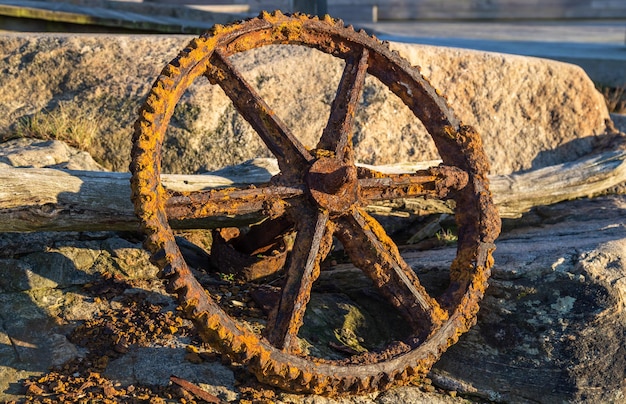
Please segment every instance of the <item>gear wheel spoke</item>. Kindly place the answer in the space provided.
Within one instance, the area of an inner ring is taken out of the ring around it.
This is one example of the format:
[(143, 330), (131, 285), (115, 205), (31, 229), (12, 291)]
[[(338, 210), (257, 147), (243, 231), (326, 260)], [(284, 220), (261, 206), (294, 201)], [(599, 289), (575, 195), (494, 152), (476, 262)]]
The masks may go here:
[(347, 162), (354, 162), (354, 157), (352, 139), (355, 111), (363, 90), (368, 64), (369, 51), (364, 47), (358, 56), (347, 58), (344, 70), (337, 92), (331, 106), (331, 113), (330, 118), (323, 132), (317, 147), (318, 149), (329, 150), (334, 152), (337, 159)]
[(411, 174), (386, 174), (369, 170), (360, 170), (359, 181), (361, 200), (370, 202), (422, 196), (432, 198), (449, 199), (453, 193), (460, 190), (468, 184), (468, 173), (455, 167), (441, 165)]
[(200, 219), (202, 218), (232, 215), (246, 215), (259, 212), (275, 206), (279, 212), (273, 212), (274, 217), (284, 210), (284, 206), (290, 201), (301, 196), (305, 193), (304, 184), (292, 186), (270, 185), (247, 188), (229, 188), (190, 192), (167, 192), (165, 206), (168, 218), (172, 220)]
[(275, 155), (278, 160), (279, 166), (283, 172), (295, 172), (302, 171), (308, 161), (312, 160), (312, 156), (295, 136), (294, 137), (284, 123), (277, 117), (273, 111), (237, 71), (218, 48), (210, 59), (210, 64), (205, 75), (212, 84), (218, 84), (225, 92), (240, 113), (252, 126), (262, 139), (271, 152)]
[(298, 331), (302, 323), (307, 304), (309, 300), (312, 285), (319, 275), (320, 269), (320, 263), (328, 253), (332, 244), (332, 232), (328, 213), (323, 211), (303, 213), (302, 211), (307, 209), (303, 207), (299, 211), (296, 226), (296, 237), (294, 246), (287, 262), (286, 280), (283, 286), (280, 301), (271, 314), (268, 323), (266, 336), (271, 343), (278, 348), (291, 352), (298, 352), (297, 337)]
[(442, 309), (435, 299), (429, 296), (416, 275), (401, 256), (394, 242), (388, 237), (380, 224), (363, 210), (359, 208), (339, 220), (337, 235), (351, 259), (354, 265), (358, 267), (367, 275), (389, 300), (403, 315), (415, 330), (426, 331), (426, 335), (440, 326), (448, 317), (447, 313)]

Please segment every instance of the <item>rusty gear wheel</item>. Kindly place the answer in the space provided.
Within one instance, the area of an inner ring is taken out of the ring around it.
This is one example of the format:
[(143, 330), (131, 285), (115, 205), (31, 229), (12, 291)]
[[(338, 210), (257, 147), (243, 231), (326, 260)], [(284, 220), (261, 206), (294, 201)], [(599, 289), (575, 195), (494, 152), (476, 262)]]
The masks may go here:
[[(478, 134), (470, 127), (461, 124), (443, 98), (407, 61), (374, 38), (345, 26), (341, 20), (275, 13), (226, 26), (217, 26), (192, 42), (164, 68), (154, 85), (136, 123), (132, 156), (132, 199), (146, 235), (145, 247), (152, 252), (152, 259), (203, 337), (231, 360), (245, 365), (259, 380), (289, 391), (329, 394), (381, 390), (423, 376), (446, 349), (473, 325), (488, 279), (500, 223), (488, 189), (488, 163)], [(297, 235), (285, 266), (285, 280), (279, 301), (269, 317), (265, 335), (259, 335), (226, 314), (193, 276), (179, 249), (167, 220), (192, 220), (210, 216), (245, 215), (258, 211), (270, 218), (289, 216)], [(166, 128), (179, 98), (195, 79), (201, 76), (220, 86), (278, 160), (281, 173), (262, 186), (181, 193), (167, 191), (160, 182), (160, 154)], [(368, 357), (337, 361), (300, 355), (297, 340), (312, 286), (331, 247), (333, 235), (340, 240), (352, 262), (368, 276), (384, 297), (403, 315), (414, 331), (412, 337), (400, 344), (395, 343)], [(345, 67), (331, 110), (329, 121), (315, 150), (307, 150), (241, 76), (228, 59), (231, 55), (271, 44), (305, 45), (345, 60)], [(443, 162), (440, 166), (412, 174), (392, 175), (356, 168), (352, 143), (353, 120), (367, 73), (377, 78), (403, 101), (431, 134)], [(363, 209), (371, 201), (416, 196), (455, 200), (458, 231), (458, 252), (450, 268), (450, 281), (447, 290), (439, 296), (430, 296), (378, 222)]]

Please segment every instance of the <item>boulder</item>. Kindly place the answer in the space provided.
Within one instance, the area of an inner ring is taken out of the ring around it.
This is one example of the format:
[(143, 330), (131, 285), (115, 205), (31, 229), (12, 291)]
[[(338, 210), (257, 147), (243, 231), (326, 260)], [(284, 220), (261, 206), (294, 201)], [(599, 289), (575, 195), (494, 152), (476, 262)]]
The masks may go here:
[[(445, 96), (463, 122), (476, 126), (482, 135), (493, 173), (502, 174), (574, 160), (605, 144), (609, 115), (602, 98), (582, 69), (565, 63), (518, 56), (418, 45), (390, 44), (414, 64), (421, 66), (422, 72)], [(0, 53), (4, 55), (3, 73), (0, 77), (0, 133), (6, 139), (22, 131), (29, 118), (39, 121), (48, 115), (53, 122), (69, 115), (97, 132), (88, 139), (77, 139), (107, 169), (126, 171), (128, 166), (131, 134), (137, 110), (159, 72), (192, 38), (185, 36), (80, 36), (57, 34), (5, 35), (0, 36)], [(309, 147), (314, 146), (324, 126), (342, 69), (342, 61), (309, 48), (278, 46), (269, 46), (232, 57), (235, 65), (293, 131)], [(240, 163), (251, 158), (268, 156), (269, 152), (249, 126), (238, 114), (220, 89), (200, 80), (183, 95), (172, 117), (164, 151), (163, 163), (166, 172), (193, 173)], [(364, 89), (361, 108), (357, 111), (355, 141), (358, 159), (363, 163), (378, 164), (437, 159), (434, 147), (420, 122), (414, 118), (408, 109), (377, 80), (369, 78)]]
[(85, 151), (81, 151), (71, 147), (59, 140), (43, 140), (35, 138), (17, 138), (2, 143), (0, 150), (0, 162), (13, 167), (44, 168), (51, 168), (73, 170), (98, 171), (104, 171), (104, 168), (93, 159), (90, 154)]
[(492, 164), (492, 173), (507, 174), (515, 171), (539, 168), (574, 160), (586, 154), (603, 143), (603, 133), (614, 131), (606, 125), (610, 118), (602, 96), (580, 66), (544, 59), (453, 48), (412, 46), (407, 44), (391, 45), (415, 65), (419, 65), (424, 76), (447, 97), (448, 101), (462, 121), (477, 128), (483, 139), (485, 150)]
[[(623, 402), (626, 398), (626, 352), (623, 344), (626, 339), (626, 285), (624, 276), (626, 272), (626, 199), (623, 195), (568, 202), (538, 209), (535, 213), (545, 219), (528, 226), (505, 232), (498, 240), (492, 277), (475, 326), (443, 355), (433, 371), (433, 380), (460, 391), (496, 401), (554, 403), (559, 402), (612, 403)], [(416, 254), (407, 260), (419, 272), (438, 267), (436, 258), (446, 254), (442, 250)]]

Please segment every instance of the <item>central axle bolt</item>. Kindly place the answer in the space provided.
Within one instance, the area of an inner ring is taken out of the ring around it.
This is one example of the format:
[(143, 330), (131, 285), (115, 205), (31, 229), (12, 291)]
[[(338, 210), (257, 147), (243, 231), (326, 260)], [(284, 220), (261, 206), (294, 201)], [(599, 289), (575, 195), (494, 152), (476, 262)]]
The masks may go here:
[(313, 163), (306, 177), (306, 181), (311, 195), (317, 204), (321, 207), (327, 209), (332, 213), (344, 213), (353, 205), (358, 201), (358, 182), (356, 166), (347, 164), (335, 158), (322, 157)]

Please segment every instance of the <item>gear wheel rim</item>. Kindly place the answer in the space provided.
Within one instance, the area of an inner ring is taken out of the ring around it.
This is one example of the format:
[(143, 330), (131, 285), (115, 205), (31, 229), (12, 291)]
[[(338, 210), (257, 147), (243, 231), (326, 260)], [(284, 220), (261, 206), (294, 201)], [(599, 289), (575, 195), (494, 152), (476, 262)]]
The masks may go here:
[[(392, 386), (409, 383), (413, 378), (425, 375), (444, 351), (475, 323), (478, 305), (484, 293), (492, 264), (493, 243), (499, 232), (499, 219), (488, 190), (488, 165), (479, 137), (472, 128), (461, 124), (441, 96), (408, 62), (373, 38), (327, 16), (323, 19), (301, 15), (287, 15), (263, 13), (257, 18), (225, 26), (217, 26), (201, 37), (193, 40), (163, 71), (155, 83), (135, 125), (131, 169), (132, 197), (136, 213), (147, 236), (145, 246), (152, 254), (152, 261), (161, 269), (160, 276), (168, 280), (168, 289), (177, 294), (180, 304), (196, 325), (201, 335), (231, 360), (246, 365), (261, 381), (289, 391), (328, 394), (351, 392), (360, 393), (386, 389)], [(386, 63), (391, 63), (401, 76), (413, 81), (423, 92), (419, 97), (427, 103), (417, 112), (408, 104), (415, 101), (406, 98), (412, 95), (398, 87), (398, 82), (385, 82), (381, 72), (369, 71), (401, 98), (428, 129), (445, 163), (461, 167), (470, 174), (469, 190), (459, 198), (477, 207), (478, 213), (457, 212), (457, 221), (463, 226), (475, 227), (466, 241), (462, 242), (450, 272), (458, 282), (466, 282), (461, 291), (450, 290), (450, 295), (457, 294), (456, 306), (444, 324), (426, 341), (410, 351), (384, 361), (369, 364), (345, 365), (293, 355), (278, 349), (231, 318), (206, 294), (189, 269), (177, 246), (165, 212), (165, 192), (160, 182), (160, 151), (165, 131), (175, 105), (193, 80), (202, 75), (203, 63), (218, 48), (233, 53), (240, 52), (271, 44), (297, 44), (312, 47), (340, 58), (346, 43), (352, 43), (367, 49)], [(248, 33), (265, 30), (276, 34), (251, 45), (245, 43)], [(307, 43), (307, 35), (321, 35), (328, 37), (327, 43)], [(435, 117), (425, 121), (424, 116)]]

